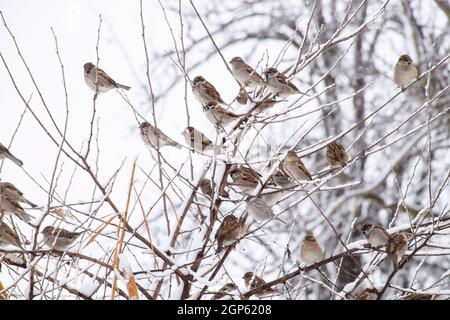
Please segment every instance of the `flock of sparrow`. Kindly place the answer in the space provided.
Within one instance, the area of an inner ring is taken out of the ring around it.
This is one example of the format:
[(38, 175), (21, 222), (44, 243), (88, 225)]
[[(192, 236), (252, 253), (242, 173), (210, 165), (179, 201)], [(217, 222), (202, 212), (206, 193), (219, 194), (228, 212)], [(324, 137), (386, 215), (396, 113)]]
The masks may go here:
[[(262, 76), (239, 57), (234, 57), (230, 62), (232, 74), (242, 87), (235, 101), (245, 105), (249, 97), (246, 89), (268, 90), (269, 95), (263, 101), (253, 101), (256, 105), (250, 112), (259, 113), (273, 106), (284, 98), (297, 94), (304, 94), (282, 73), (272, 67), (267, 68)], [(229, 173), (233, 186), (246, 196), (246, 213), (258, 222), (273, 219), (286, 223), (275, 215), (272, 209), (262, 197), (251, 195), (260, 183), (262, 175), (248, 166), (233, 164)], [(21, 191), (9, 182), (0, 182), (0, 245), (12, 245), (23, 249), (20, 237), (2, 218), (6, 215), (12, 215), (33, 226), (32, 218), (20, 204), (23, 203), (35, 208), (35, 204), (26, 199)], [(192, 82), (192, 90), (195, 97), (201, 104), (206, 118), (219, 130), (244, 116), (228, 111), (229, 105), (225, 103), (214, 86), (201, 76), (196, 76)], [(371, 245), (378, 249), (384, 247), (396, 270), (407, 249), (411, 235), (400, 232), (391, 235), (379, 225), (365, 223), (361, 230)], [(278, 167), (268, 181), (267, 185), (284, 189), (294, 188), (302, 181), (313, 181), (311, 174), (295, 151), (291, 149), (280, 161)], [(216, 234), (217, 252), (221, 251), (225, 243), (235, 244), (246, 232), (245, 218), (230, 214), (225, 216)], [(85, 63), (84, 68), (84, 79), (89, 88), (97, 94), (106, 92), (112, 89), (130, 89), (130, 87), (117, 83), (104, 71), (91, 63)], [(73, 245), (82, 232), (73, 232), (52, 226), (47, 226), (41, 231), (44, 241), (51, 249), (63, 251)], [(147, 146), (157, 149), (168, 146), (182, 148), (180, 144), (170, 138), (158, 128), (145, 121), (139, 124), (141, 138)], [(394, 69), (394, 82), (403, 89), (419, 76), (417, 69), (413, 64), (411, 57), (405, 54), (398, 59)], [(323, 250), (313, 234), (307, 234), (302, 242), (300, 249), (300, 258), (307, 265), (316, 264), (324, 258)], [(198, 130), (192, 127), (188, 127), (182, 132), (190, 150), (201, 154), (214, 150), (215, 144)], [(348, 162), (348, 156), (344, 146), (336, 140), (327, 145), (326, 158), (330, 168), (344, 168)], [(253, 289), (265, 284), (264, 280), (251, 272), (246, 272), (243, 278), (248, 289)], [(214, 195), (215, 184), (209, 179), (203, 177), (198, 184), (201, 192), (212, 199)], [(12, 154), (8, 149), (0, 143), (0, 159), (9, 159), (21, 167), (24, 163)], [(228, 283), (212, 298), (217, 300), (237, 288), (233, 283)], [(257, 292), (257, 296), (262, 296), (276, 292), (271, 288)], [(228, 196), (226, 190), (221, 196)]]

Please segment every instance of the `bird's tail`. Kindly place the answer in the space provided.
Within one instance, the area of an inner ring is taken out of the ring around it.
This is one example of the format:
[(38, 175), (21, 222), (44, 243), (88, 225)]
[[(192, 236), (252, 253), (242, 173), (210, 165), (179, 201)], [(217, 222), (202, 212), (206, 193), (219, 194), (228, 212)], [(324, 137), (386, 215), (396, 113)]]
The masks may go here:
[(117, 84), (117, 87), (125, 90), (129, 90), (132, 88), (130, 87), (125, 85), (119, 84)]
[(8, 157), (11, 161), (13, 161), (16, 165), (21, 166), (23, 166), (23, 161), (14, 156), (15, 155), (9, 154)]

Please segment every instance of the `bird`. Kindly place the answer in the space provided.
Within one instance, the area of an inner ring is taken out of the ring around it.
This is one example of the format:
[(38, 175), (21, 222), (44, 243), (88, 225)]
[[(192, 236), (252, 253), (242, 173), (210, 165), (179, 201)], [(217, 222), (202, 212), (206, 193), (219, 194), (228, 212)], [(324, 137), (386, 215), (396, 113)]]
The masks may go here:
[(247, 103), (248, 99), (247, 95), (244, 90), (240, 90), (238, 94), (235, 99), (239, 104), (244, 105)]
[(304, 180), (308, 180), (308, 181), (312, 180), (311, 174), (307, 169), (304, 164), (294, 151), (290, 150), (282, 161), (281, 166), (283, 170), (289, 177), (295, 181)]
[(250, 216), (258, 222), (273, 218), (278, 220), (283, 223), (286, 224), (286, 222), (279, 218), (275, 216), (273, 211), (271, 207), (263, 200), (260, 198), (251, 195), (247, 197), (246, 212), (248, 212)]
[(17, 202), (25, 203), (29, 205), (34, 208), (38, 206), (24, 197), (22, 192), (10, 182), (0, 182), (0, 193), (5, 195), (8, 198), (13, 200)]
[(332, 168), (341, 167), (345, 167), (347, 164), (348, 160), (348, 156), (344, 147), (342, 144), (336, 141), (331, 142), (327, 147), (326, 154), (326, 158), (328, 163)]
[(229, 173), (234, 185), (238, 188), (239, 191), (244, 192), (253, 191), (251, 190), (255, 189), (262, 176), (256, 171), (246, 166), (240, 165), (234, 167)]
[(56, 250), (63, 251), (67, 249), (67, 247), (71, 246), (83, 232), (71, 232), (61, 228), (56, 228), (52, 226), (46, 226), (41, 232), (43, 236), (45, 244), (49, 247)]
[(302, 261), (308, 265), (310, 265), (318, 262), (322, 260), (324, 256), (323, 250), (322, 249), (313, 235), (306, 235), (302, 242), (300, 250), (300, 257)]
[(241, 218), (239, 219), (235, 216), (231, 214), (226, 216), (223, 220), (215, 236), (217, 243), (218, 248), (216, 252), (219, 253), (223, 248), (224, 242), (229, 242), (233, 241), (238, 240), (241, 235), (245, 233), (246, 229), (244, 219)]
[(390, 236), (390, 234), (382, 227), (381, 226), (369, 223), (365, 223), (361, 228), (362, 233), (364, 234), (370, 244), (376, 248), (378, 248), (386, 245)]
[[(266, 282), (260, 277), (256, 275), (252, 272), (246, 272), (243, 277), (246, 286), (248, 290), (252, 290), (266, 284)], [(255, 292), (255, 296), (259, 297), (266, 296), (266, 295), (275, 293), (278, 292), (270, 287), (256, 293)]]
[(4, 145), (0, 143), (0, 159), (6, 159), (6, 158), (10, 160), (19, 166), (23, 166), (23, 161), (14, 156)]
[(412, 64), (412, 58), (407, 54), (402, 54), (399, 58), (394, 68), (394, 81), (398, 87), (402, 87), (402, 90), (413, 82), (418, 76), (418, 71), (417, 67)]
[(192, 82), (192, 90), (195, 97), (204, 107), (207, 104), (211, 101), (216, 101), (220, 104), (228, 105), (222, 100), (220, 94), (213, 85), (206, 80), (206, 79), (201, 76), (196, 76)]
[(13, 199), (8, 195), (6, 194), (0, 193), (0, 218), (5, 215), (10, 215), (18, 217), (18, 218), (27, 223), (30, 224), (33, 218), (33, 217), (24, 210), (19, 203), (19, 202)]
[(211, 300), (217, 300), (222, 298), (226, 296), (230, 296), (230, 294), (229, 293), (237, 289), (236, 285), (232, 283), (226, 283), (218, 292), (214, 294)]
[(241, 116), (228, 111), (222, 107), (217, 100), (211, 100), (203, 107), (203, 111), (209, 121), (216, 126), (227, 125)]
[(89, 88), (95, 92), (102, 93), (106, 92), (112, 89), (119, 89), (117, 88), (128, 90), (132, 88), (125, 85), (120, 84), (115, 81), (102, 70), (103, 69), (97, 68), (93, 63), (89, 62), (84, 64), (84, 77), (85, 81)]
[(379, 293), (377, 289), (373, 288), (367, 288), (364, 290), (355, 297), (355, 300), (376, 300), (378, 296)]
[(392, 262), (394, 269), (397, 270), (399, 269), (399, 265), (408, 247), (408, 240), (409, 236), (405, 233), (399, 232), (390, 236), (387, 243), (386, 248), (387, 253)]
[(203, 134), (203, 133), (191, 126), (189, 126), (184, 129), (183, 134), (186, 142), (189, 147), (190, 148), (196, 152), (201, 153), (208, 151), (211, 151), (214, 147), (214, 143)]
[(237, 56), (237, 57), (232, 58), (229, 62), (231, 65), (232, 74), (236, 80), (240, 83), (242, 87), (251, 86), (264, 86), (265, 82), (263, 78), (250, 66), (246, 63), (244, 61), (242, 58)]
[(139, 125), (140, 130), (140, 134), (145, 144), (150, 146), (156, 149), (159, 140), (159, 147), (172, 146), (181, 149), (181, 145), (173, 140), (163, 133), (160, 129), (155, 127), (148, 122), (144, 121)]
[(290, 95), (299, 94), (305, 94), (298, 89), (292, 82), (288, 80), (286, 76), (279, 72), (276, 68), (270, 67), (265, 70), (263, 74), (264, 74), (269, 91), (276, 97), (286, 97)]
[(212, 183), (210, 179), (204, 178), (202, 178), (199, 182), (199, 187), (202, 193), (207, 196), (211, 198), (213, 197), (214, 193), (214, 191), (212, 187)]
[(17, 233), (3, 221), (0, 218), (0, 245), (12, 245), (16, 246), (20, 248), (22, 247), (22, 243)]

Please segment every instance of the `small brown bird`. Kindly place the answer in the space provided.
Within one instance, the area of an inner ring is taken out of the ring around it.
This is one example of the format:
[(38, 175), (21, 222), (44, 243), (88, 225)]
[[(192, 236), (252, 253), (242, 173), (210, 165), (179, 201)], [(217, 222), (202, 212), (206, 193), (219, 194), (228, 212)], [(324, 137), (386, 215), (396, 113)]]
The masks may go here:
[(373, 288), (366, 288), (365, 290), (358, 294), (355, 298), (357, 300), (376, 300), (379, 293), (377, 289)]
[(203, 133), (191, 126), (187, 126), (183, 132), (184, 137), (186, 142), (189, 147), (190, 148), (196, 152), (201, 153), (205, 152), (210, 151), (214, 148), (214, 143), (203, 134)]
[(240, 220), (235, 216), (231, 214), (225, 217), (218, 230), (215, 237), (216, 238), (218, 247), (216, 252), (220, 252), (222, 249), (225, 241), (229, 242), (237, 240), (243, 234), (245, 234), (246, 228), (244, 221), (241, 216)]
[(206, 178), (202, 178), (199, 183), (199, 187), (202, 193), (207, 196), (211, 198), (213, 197), (214, 193), (213, 189), (212, 188), (212, 182), (211, 180)]
[(219, 125), (227, 125), (241, 116), (228, 111), (224, 108), (220, 106), (217, 100), (211, 100), (203, 107), (203, 111), (207, 118), (212, 124), (216, 126)]
[(322, 249), (313, 235), (307, 235), (302, 242), (300, 250), (300, 257), (303, 262), (308, 265), (310, 265), (318, 262), (322, 260), (324, 256)]
[(71, 232), (61, 228), (56, 228), (52, 226), (47, 226), (40, 232), (43, 234), (44, 240), (47, 246), (55, 250), (64, 251), (75, 242), (78, 237), (85, 232)]
[[(243, 277), (247, 289), (252, 290), (266, 284), (266, 282), (260, 277), (256, 275), (252, 272), (246, 272)], [(256, 293), (255, 292), (255, 296), (260, 297), (275, 293), (277, 292), (277, 291), (269, 287), (269, 288), (263, 290)]]
[(233, 57), (229, 62), (231, 65), (232, 73), (234, 77), (243, 87), (250, 86), (264, 86), (265, 83), (262, 77), (250, 66), (246, 63), (244, 61), (241, 57)]
[(9, 182), (0, 182), (0, 193), (6, 196), (7, 198), (12, 199), (17, 202), (25, 203), (29, 205), (34, 208), (38, 206), (37, 205), (28, 200), (24, 197), (22, 192), (11, 183)]
[(369, 223), (365, 223), (361, 228), (362, 233), (364, 234), (370, 244), (376, 248), (378, 248), (386, 245), (390, 236), (390, 234), (382, 227), (381, 226)]
[(301, 160), (293, 150), (289, 150), (286, 156), (281, 163), (281, 166), (283, 170), (289, 177), (295, 181), (308, 180), (308, 181), (312, 180), (311, 175)]
[(326, 157), (327, 161), (331, 168), (341, 167), (345, 167), (347, 164), (348, 160), (348, 156), (345, 149), (342, 144), (336, 141), (331, 142), (327, 147), (326, 153)]
[(256, 171), (246, 166), (240, 165), (230, 171), (230, 176), (232, 180), (234, 185), (242, 192), (246, 192), (251, 191), (257, 187), (261, 175)]
[(156, 148), (158, 144), (159, 139), (159, 147), (172, 146), (179, 149), (183, 146), (173, 140), (163, 133), (160, 129), (153, 126), (149, 122), (145, 121), (140, 124), (140, 134), (145, 144), (151, 147)]
[(283, 98), (295, 94), (305, 94), (298, 89), (294, 84), (287, 79), (285, 75), (279, 72), (276, 68), (271, 67), (266, 69), (264, 73), (269, 90), (275, 97), (279, 97)]
[(232, 283), (226, 283), (220, 290), (220, 291), (214, 294), (212, 298), (212, 300), (217, 300), (227, 296), (231, 297), (231, 295), (229, 293), (237, 289), (236, 285), (235, 285)]
[(16, 201), (12, 199), (8, 196), (2, 193), (0, 193), (0, 217), (1, 219), (3, 215), (10, 215), (18, 217), (18, 218), (27, 223), (28, 223), (29, 225), (33, 218), (31, 215), (24, 211), (24, 210), (17, 201)]
[(20, 248), (22, 247), (22, 244), (20, 238), (17, 233), (4, 222), (0, 219), (0, 245), (12, 245), (16, 246)]
[(400, 263), (408, 247), (408, 241), (409, 237), (406, 233), (401, 232), (393, 234), (389, 238), (386, 248), (387, 253), (393, 264), (394, 270), (398, 270)]
[(131, 87), (120, 84), (116, 82), (101, 69), (96, 67), (93, 63), (89, 62), (84, 65), (84, 77), (85, 81), (89, 88), (95, 92), (98, 90), (99, 94), (100, 93), (106, 92), (112, 89), (116, 89), (120, 88), (122, 89), (129, 90)]
[(201, 76), (196, 76), (192, 82), (192, 90), (195, 97), (203, 106), (207, 105), (209, 101), (216, 101), (221, 104), (226, 104), (221, 97), (219, 93), (214, 86)]
[(279, 218), (275, 216), (273, 211), (271, 207), (263, 200), (254, 196), (249, 196), (248, 195), (247, 200), (246, 210), (252, 218), (259, 222), (259, 221), (263, 221), (269, 219), (274, 219), (278, 220), (283, 223), (286, 224), (286, 222)]
[(0, 161), (1, 159), (5, 159), (7, 158), (19, 166), (23, 166), (23, 162), (12, 154), (11, 153), (4, 145), (0, 143)]
[(397, 85), (403, 89), (413, 82), (418, 76), (418, 69), (412, 64), (412, 60), (410, 56), (406, 54), (402, 54), (399, 58), (394, 68), (394, 81)]
[(239, 104), (244, 105), (247, 103), (248, 99), (247, 95), (246, 94), (243, 90), (240, 90), (238, 95), (237, 95), (235, 99)]

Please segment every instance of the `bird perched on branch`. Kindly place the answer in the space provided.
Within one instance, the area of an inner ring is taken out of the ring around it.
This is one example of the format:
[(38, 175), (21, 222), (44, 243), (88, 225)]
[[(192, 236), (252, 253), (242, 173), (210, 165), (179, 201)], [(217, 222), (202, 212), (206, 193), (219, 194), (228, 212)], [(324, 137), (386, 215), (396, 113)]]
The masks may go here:
[(56, 228), (52, 226), (46, 226), (41, 232), (43, 235), (44, 241), (48, 247), (56, 250), (63, 251), (73, 244), (81, 234), (86, 231), (80, 232), (71, 232), (61, 228)]
[(13, 245), (22, 248), (22, 244), (20, 238), (16, 232), (4, 222), (0, 219), (0, 245)]
[(362, 233), (364, 234), (370, 244), (376, 248), (378, 248), (386, 245), (390, 236), (390, 234), (382, 227), (381, 226), (369, 223), (365, 223), (361, 228)]
[(229, 242), (238, 240), (241, 235), (245, 234), (246, 230), (244, 219), (242, 217), (238, 219), (237, 217), (231, 214), (225, 217), (218, 230), (215, 237), (217, 241), (218, 249), (217, 247), (217, 252), (221, 251), (225, 242)]
[(11, 183), (9, 182), (0, 182), (0, 193), (4, 195), (8, 198), (13, 200), (17, 202), (25, 203), (29, 205), (34, 208), (38, 206), (24, 197), (22, 192)]
[(264, 79), (250, 66), (246, 63), (244, 61), (241, 57), (233, 57), (229, 62), (231, 66), (233, 77), (240, 83), (242, 87), (251, 86), (264, 86), (265, 84)]
[(223, 100), (220, 95), (220, 94), (213, 85), (206, 80), (206, 79), (201, 76), (196, 76), (192, 82), (192, 90), (195, 97), (204, 107), (207, 104), (211, 101), (216, 101), (217, 103), (227, 105)]
[(276, 68), (270, 67), (264, 71), (264, 75), (270, 92), (276, 97), (285, 97), (296, 94), (305, 94), (298, 89), (292, 82), (288, 80), (286, 76), (278, 71)]
[(10, 160), (19, 166), (23, 166), (23, 161), (14, 156), (4, 145), (0, 143), (0, 159), (6, 159), (6, 158)]
[(33, 218), (30, 214), (29, 214), (20, 206), (19, 202), (11, 198), (10, 195), (0, 193), (0, 218), (1, 218), (5, 215), (10, 215), (18, 217), (18, 218), (27, 223), (30, 224)]
[(417, 67), (412, 64), (412, 58), (406, 54), (402, 54), (399, 58), (394, 68), (394, 81), (397, 85), (397, 86), (402, 88), (402, 90), (413, 82), (418, 76), (418, 71)]
[(390, 236), (387, 243), (386, 248), (387, 253), (392, 262), (394, 269), (398, 271), (399, 265), (408, 247), (408, 242), (410, 238), (410, 235), (403, 232), (399, 232)]
[(230, 296), (229, 293), (237, 289), (236, 285), (235, 285), (232, 283), (226, 283), (219, 291), (213, 295), (212, 300), (216, 300), (224, 298), (222, 297)]
[(173, 140), (163, 133), (160, 129), (153, 126), (148, 122), (146, 121), (141, 123), (139, 127), (140, 129), (140, 134), (145, 144), (156, 149), (158, 144), (159, 139), (159, 147), (172, 146), (179, 149), (183, 146)]
[(189, 147), (190, 148), (196, 152), (201, 153), (208, 151), (211, 151), (214, 147), (214, 143), (203, 134), (203, 133), (191, 126), (187, 126), (183, 132), (184, 137), (186, 142)]
[(289, 177), (295, 181), (299, 181), (306, 180), (310, 181), (312, 178), (310, 173), (307, 169), (304, 164), (301, 160), (297, 155), (295, 151), (290, 150), (282, 161), (281, 166), (283, 170)]
[(345, 149), (343, 145), (336, 141), (331, 142), (327, 147), (326, 153), (326, 157), (327, 161), (331, 168), (340, 167), (345, 167), (347, 164), (348, 160), (348, 156)]
[[(247, 289), (252, 290), (257, 288), (267, 283), (260, 277), (256, 275), (252, 272), (246, 272), (243, 277)], [(260, 297), (275, 293), (278, 292), (270, 287), (256, 293), (255, 292), (255, 296)]]
[(109, 76), (108, 76), (106, 72), (101, 69), (96, 67), (93, 63), (89, 62), (84, 64), (84, 77), (85, 81), (89, 88), (95, 92), (103, 93), (108, 91), (112, 89), (123, 89), (128, 90), (132, 88), (125, 85), (120, 84), (115, 81)]
[(261, 176), (258, 172), (254, 170), (249, 167), (241, 165), (238, 165), (231, 169), (230, 174), (229, 172), (231, 178), (233, 182), (232, 184), (237, 187), (239, 191), (244, 192), (251, 191), (257, 187), (259, 180)]
[(275, 216), (273, 211), (271, 207), (263, 200), (254, 196), (251, 195), (247, 197), (247, 201), (246, 210), (252, 218), (259, 222), (262, 221), (269, 219), (274, 219), (278, 220), (283, 223), (286, 224), (286, 222), (279, 218)]
[(217, 100), (211, 100), (203, 107), (203, 111), (207, 118), (213, 125), (218, 126), (222, 125), (226, 126), (233, 121), (239, 118), (241, 116), (228, 111), (222, 107)]
[(310, 265), (318, 262), (322, 260), (324, 256), (323, 251), (316, 239), (313, 235), (306, 235), (302, 242), (300, 250), (300, 257), (302, 261), (308, 265)]

